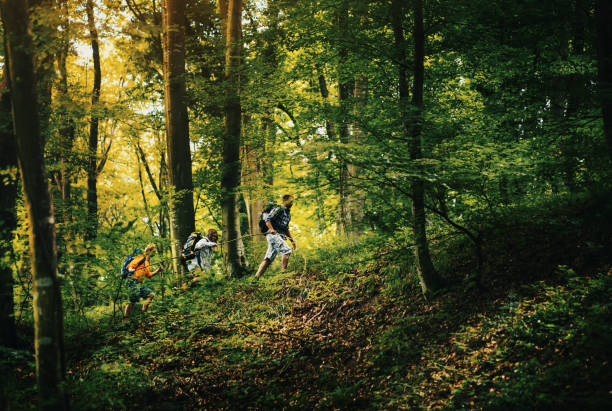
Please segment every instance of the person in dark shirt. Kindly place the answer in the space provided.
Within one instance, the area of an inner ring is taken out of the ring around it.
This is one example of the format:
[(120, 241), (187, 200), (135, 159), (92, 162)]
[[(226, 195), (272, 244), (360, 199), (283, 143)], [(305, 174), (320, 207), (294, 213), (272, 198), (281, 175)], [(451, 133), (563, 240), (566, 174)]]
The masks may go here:
[(290, 210), (294, 201), (294, 196), (287, 194), (282, 197), (282, 206), (278, 206), (272, 209), (264, 220), (269, 230), (265, 233), (268, 244), (268, 248), (264, 259), (260, 265), (255, 277), (258, 278), (263, 274), (279, 253), (282, 257), (282, 270), (285, 271), (289, 261), (289, 257), (292, 252), (286, 241), (287, 237), (291, 242), (294, 250), (296, 247), (296, 243), (292, 237), (289, 230), (289, 224), (291, 217)]

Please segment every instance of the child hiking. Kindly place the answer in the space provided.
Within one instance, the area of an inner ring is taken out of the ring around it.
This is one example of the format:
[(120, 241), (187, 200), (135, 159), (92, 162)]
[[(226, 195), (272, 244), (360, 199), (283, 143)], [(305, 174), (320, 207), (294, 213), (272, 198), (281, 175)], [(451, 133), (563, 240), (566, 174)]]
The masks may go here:
[(142, 307), (142, 312), (146, 312), (155, 295), (152, 290), (143, 284), (145, 277), (150, 278), (159, 273), (164, 267), (160, 264), (156, 271), (151, 272), (150, 267), (150, 257), (157, 252), (156, 245), (150, 244), (145, 249), (144, 255), (136, 256), (127, 266), (128, 273), (126, 285), (128, 289), (129, 299), (129, 303), (125, 306), (124, 317), (124, 321), (129, 317), (135, 303), (136, 303), (142, 298), (146, 299)]
[(282, 270), (285, 271), (288, 265), (289, 257), (292, 251), (286, 242), (287, 237), (291, 242), (294, 250), (296, 247), (296, 243), (292, 237), (289, 230), (289, 223), (291, 219), (290, 210), (294, 201), (293, 195), (285, 194), (282, 198), (282, 205), (274, 207), (263, 219), (267, 230), (265, 233), (268, 244), (268, 248), (264, 258), (257, 271), (254, 278), (259, 278), (266, 270), (279, 253), (282, 257)]

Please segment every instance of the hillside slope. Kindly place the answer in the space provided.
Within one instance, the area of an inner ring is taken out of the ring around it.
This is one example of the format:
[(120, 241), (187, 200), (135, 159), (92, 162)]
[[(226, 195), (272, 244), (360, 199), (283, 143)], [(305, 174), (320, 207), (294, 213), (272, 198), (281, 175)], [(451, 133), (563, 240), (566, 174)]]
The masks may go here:
[[(294, 261), (294, 270), (283, 274), (271, 271), (261, 281), (208, 279), (198, 287), (156, 300), (149, 313), (136, 315), (130, 323), (82, 327), (67, 337), (73, 409), (278, 409), (283, 408), (384, 409), (604, 409), (612, 407), (612, 374), (609, 363), (612, 340), (612, 263), (609, 253), (609, 219), (588, 201), (564, 214), (562, 205), (548, 213), (525, 210), (486, 229), (486, 267), (479, 285), (470, 280), (474, 264), (469, 244), (459, 237), (433, 248), (436, 259), (450, 285), (446, 291), (431, 301), (424, 301), (406, 263), (410, 251), (397, 245), (365, 243), (323, 250)], [(20, 373), (22, 387), (28, 384), (27, 368)], [(25, 397), (27, 388), (16, 393)]]

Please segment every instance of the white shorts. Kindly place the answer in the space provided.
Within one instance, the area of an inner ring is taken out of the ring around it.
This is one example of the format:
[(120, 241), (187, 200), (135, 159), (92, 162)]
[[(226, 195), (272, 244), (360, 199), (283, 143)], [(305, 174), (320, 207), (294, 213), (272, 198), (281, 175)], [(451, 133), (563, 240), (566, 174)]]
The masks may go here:
[(266, 254), (264, 258), (270, 261), (274, 260), (278, 254), (284, 255), (291, 254), (292, 250), (282, 236), (278, 234), (267, 234), (266, 237), (268, 244), (268, 248)]
[(211, 264), (210, 259), (205, 258), (200, 260), (201, 264), (200, 266), (198, 263), (198, 258), (196, 257), (187, 262), (187, 267), (189, 272), (191, 272), (198, 268), (201, 268), (204, 272), (209, 273), (211, 269)]

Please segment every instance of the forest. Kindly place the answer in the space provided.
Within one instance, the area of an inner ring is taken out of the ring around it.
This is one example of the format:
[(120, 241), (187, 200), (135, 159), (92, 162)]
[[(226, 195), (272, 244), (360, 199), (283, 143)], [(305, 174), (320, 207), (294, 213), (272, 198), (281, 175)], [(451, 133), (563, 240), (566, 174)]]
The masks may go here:
[(612, 410), (612, 27), (611, 0), (0, 0), (0, 410), (351, 409)]

